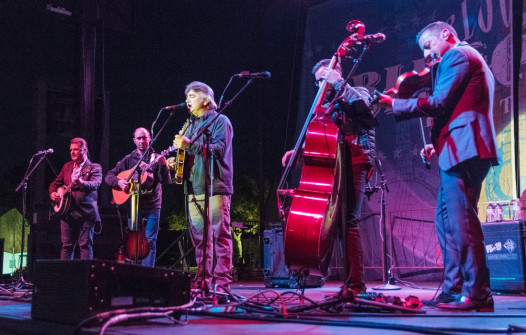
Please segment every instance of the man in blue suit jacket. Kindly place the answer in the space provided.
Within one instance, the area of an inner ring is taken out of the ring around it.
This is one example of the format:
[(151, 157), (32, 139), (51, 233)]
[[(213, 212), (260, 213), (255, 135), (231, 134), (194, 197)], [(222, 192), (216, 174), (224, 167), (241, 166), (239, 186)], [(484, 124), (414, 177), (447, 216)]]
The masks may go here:
[(98, 196), (97, 191), (101, 184), (102, 180), (102, 170), (100, 165), (89, 161), (87, 157), (88, 153), (87, 145), (85, 140), (81, 138), (73, 138), (70, 143), (70, 154), (72, 161), (66, 163), (57, 177), (49, 186), (49, 192), (51, 200), (55, 202), (60, 201), (61, 197), (57, 191), (59, 187), (71, 185), (71, 202), (68, 213), (61, 219), (61, 236), (62, 246), (60, 258), (64, 260), (73, 258), (75, 245), (78, 244), (80, 251), (80, 259), (93, 259), (93, 239), (95, 222), (101, 221), (97, 204), (97, 200)]
[(457, 33), (451, 25), (443, 22), (434, 22), (422, 29), (417, 36), (417, 42), (423, 51), (426, 61), (441, 58), (433, 83), (433, 92), (428, 98), (394, 99), (387, 95), (381, 95), (380, 104), (393, 108), (386, 113), (393, 114), (398, 118), (433, 117), (434, 123), (431, 132), (432, 144), (422, 150), (422, 156), (428, 160), (432, 154), (437, 153), (440, 173), (440, 179), (436, 215), (437, 236), (443, 254), (445, 275), (441, 294), (431, 303), (440, 308), (454, 310), (471, 310), (491, 312), (494, 308), (490, 287), (489, 272), (486, 264), (483, 233), (477, 214), (477, 207), (483, 181), (492, 165), (498, 165), (496, 137), (493, 114), (494, 78), (487, 64), (479, 53), (465, 42), (460, 42)]

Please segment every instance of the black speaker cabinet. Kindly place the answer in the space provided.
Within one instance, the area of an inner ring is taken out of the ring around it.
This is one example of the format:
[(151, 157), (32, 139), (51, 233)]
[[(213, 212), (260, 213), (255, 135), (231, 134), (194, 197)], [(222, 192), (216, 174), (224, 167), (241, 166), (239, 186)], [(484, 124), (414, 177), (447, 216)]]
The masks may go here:
[(525, 222), (521, 220), (519, 221), (506, 221), (494, 223), (483, 223), (482, 228), (484, 235), (486, 251), (486, 257), (490, 273), (491, 289), (497, 291), (509, 292), (526, 291), (525, 279), (525, 264), (524, 260), (525, 252)]
[[(296, 288), (301, 286), (297, 279), (290, 273), (289, 269), (285, 263), (283, 233), (281, 228), (274, 228), (276, 229), (265, 230), (263, 239), (264, 259), (264, 281), (265, 287), (283, 287)], [(313, 275), (309, 275), (304, 279), (303, 286), (306, 287), (322, 287), (325, 283), (325, 277)]]
[(76, 324), (90, 316), (110, 310), (148, 306), (155, 307), (177, 306), (190, 302), (190, 285), (191, 277), (189, 273), (174, 270), (158, 268), (150, 268), (137, 265), (124, 264), (98, 260), (37, 260), (34, 265), (34, 289), (31, 314), (33, 319), (52, 321), (72, 324)]

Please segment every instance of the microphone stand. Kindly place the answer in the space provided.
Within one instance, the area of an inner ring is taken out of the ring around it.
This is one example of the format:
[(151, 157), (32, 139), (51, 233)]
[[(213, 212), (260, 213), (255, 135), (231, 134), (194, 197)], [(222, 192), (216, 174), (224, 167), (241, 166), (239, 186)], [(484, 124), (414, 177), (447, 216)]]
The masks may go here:
[(233, 79), (236, 75), (232, 75), (229, 80), (229, 81), (226, 86), (224, 90), (223, 91), (218, 103), (217, 108), (218, 110), (221, 109), (221, 105), (224, 95), (226, 91), (230, 85)]
[(340, 99), (342, 94), (343, 94), (345, 87), (349, 82), (351, 78), (354, 74), (355, 73), (358, 66), (361, 62), (365, 54), (369, 49), (370, 45), (369, 41), (364, 41), (364, 45), (358, 58), (354, 59), (353, 67), (346, 77), (343, 83), (340, 88), (340, 91), (336, 93), (333, 99), (330, 103), (330, 105), (334, 105)]
[(204, 288), (206, 277), (207, 248), (208, 241), (210, 234), (210, 217), (212, 216), (210, 212), (209, 200), (213, 195), (213, 163), (212, 154), (209, 150), (211, 133), (209, 128), (217, 119), (230, 105), (253, 81), (253, 79), (249, 79), (245, 85), (235, 94), (233, 98), (226, 102), (223, 108), (217, 112), (214, 118), (207, 120), (200, 125), (200, 129), (190, 141), (188, 145), (191, 145), (204, 134), (205, 138), (203, 144), (204, 148), (203, 161), (205, 176), (205, 182), (204, 213), (203, 217), (204, 221), (203, 233), (202, 252), (203, 258), (201, 262), (202, 266), (202, 273), (201, 292), (204, 292)]
[(29, 178), (46, 156), (44, 153), (30, 171), (31, 165), (35, 156), (35, 155), (32, 156), (25, 174), (22, 180), (16, 188), (14, 192), (18, 192), (23, 187), (22, 196), (22, 233), (21, 246), (20, 261), (19, 278), (15, 288), (19, 287), (22, 288), (26, 285), (32, 286), (32, 284), (24, 280), (23, 273), (23, 262), (25, 243), (25, 230), (27, 210), (27, 203), (26, 205), (27, 197), (27, 185)]
[[(377, 290), (400, 290), (401, 288), (395, 284), (395, 278), (391, 276), (391, 272), (392, 262), (388, 261), (391, 259), (388, 253), (387, 243), (386, 220), (386, 212), (385, 191), (389, 192), (386, 181), (385, 176), (381, 169), (381, 164), (376, 157), (375, 164), (377, 169), (381, 176), (381, 182), (380, 186), (381, 194), (381, 223), (383, 239), (382, 249), (383, 251), (383, 279), (385, 282), (385, 284), (377, 286), (372, 289)], [(392, 229), (389, 237), (391, 248), (393, 244), (392, 237)], [(377, 191), (379, 187), (375, 187), (373, 192)]]
[[(168, 108), (166, 107), (164, 107), (160, 109), (156, 117), (151, 126), (151, 131), (150, 129), (151, 137), (155, 136), (154, 135), (154, 127), (162, 112)], [(172, 116), (173, 112), (174, 111), (172, 111), (169, 118), (168, 119)], [(164, 125), (163, 126), (164, 128)], [(161, 129), (162, 131), (162, 128)]]

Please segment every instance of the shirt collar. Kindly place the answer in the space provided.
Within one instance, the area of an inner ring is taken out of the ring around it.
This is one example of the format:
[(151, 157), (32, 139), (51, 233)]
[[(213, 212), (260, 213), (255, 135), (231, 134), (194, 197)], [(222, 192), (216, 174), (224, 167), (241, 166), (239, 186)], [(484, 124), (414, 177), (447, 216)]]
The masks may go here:
[[(82, 169), (87, 161), (87, 159), (85, 159), (79, 166), (77, 169)], [(74, 161), (74, 169), (76, 169), (76, 165), (77, 165)]]
[(202, 121), (203, 121), (209, 118), (209, 116), (213, 114), (216, 111), (214, 110), (208, 110), (200, 116), (195, 119)]

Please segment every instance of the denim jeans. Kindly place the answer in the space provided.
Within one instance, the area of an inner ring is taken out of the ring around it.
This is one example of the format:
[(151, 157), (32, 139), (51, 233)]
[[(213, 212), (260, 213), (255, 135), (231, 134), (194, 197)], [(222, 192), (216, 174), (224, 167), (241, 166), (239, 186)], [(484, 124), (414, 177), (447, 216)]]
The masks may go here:
[(76, 245), (78, 244), (80, 251), (80, 260), (88, 260), (93, 259), (93, 243), (94, 229), (95, 223), (91, 220), (87, 220), (83, 218), (77, 219), (69, 217), (66, 221), (61, 219), (61, 239), (62, 245), (60, 257), (61, 260), (69, 260), (74, 258), (74, 250)]
[[(204, 212), (205, 208), (204, 203), (204, 195), (196, 195), (194, 200), (194, 195), (188, 195), (188, 202), (190, 221), (190, 229), (194, 238), (197, 267), (196, 280), (201, 282), (204, 278), (207, 290), (211, 290), (214, 283), (228, 287), (232, 280), (231, 272), (232, 264), (232, 239), (230, 225), (230, 211), (231, 195), (215, 195), (210, 198), (210, 226), (206, 248), (206, 263), (203, 276), (203, 252)], [(216, 257), (214, 266), (214, 253)]]
[(482, 183), (490, 168), (490, 161), (476, 158), (462, 163), (447, 171), (440, 170), (440, 183), (438, 195), (436, 217), (436, 227), (438, 240), (442, 251), (444, 266), (445, 278), (443, 284), (443, 292), (451, 294), (461, 294), (474, 300), (485, 300), (491, 292), (490, 288), (489, 271), (486, 263), (484, 241), (481, 225), (477, 213), (477, 209)]
[[(140, 209), (138, 215), (139, 213), (139, 222), (142, 223), (144, 219), (146, 225), (144, 231), (147, 242), (148, 240), (149, 254), (141, 262), (142, 265), (148, 267), (155, 267), (156, 251), (156, 245), (159, 228), (160, 214), (161, 209), (150, 209), (146, 210)], [(128, 223), (128, 228), (131, 229), (131, 221), (129, 218)]]

